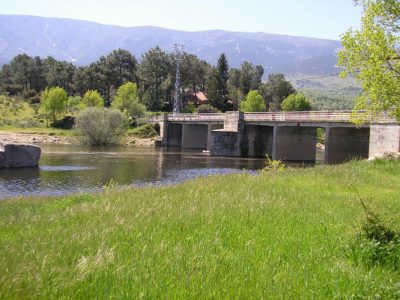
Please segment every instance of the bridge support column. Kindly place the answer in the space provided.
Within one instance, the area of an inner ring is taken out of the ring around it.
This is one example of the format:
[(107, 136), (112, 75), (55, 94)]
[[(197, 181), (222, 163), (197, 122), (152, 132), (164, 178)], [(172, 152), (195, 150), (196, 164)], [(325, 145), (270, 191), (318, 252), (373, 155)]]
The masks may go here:
[(207, 150), (210, 151), (211, 151), (212, 140), (212, 131), (216, 130), (223, 129), (224, 126), (221, 124), (208, 124), (208, 128), (207, 145)]
[(325, 135), (325, 163), (330, 164), (340, 163), (346, 161), (353, 159), (368, 158), (369, 148), (370, 128), (331, 128), (327, 127)]
[(250, 125), (246, 125), (244, 129), (243, 137), (242, 142), (242, 156), (249, 157), (264, 157), (268, 154), (269, 157), (272, 157), (273, 142), (273, 138), (274, 126), (264, 126)]
[(385, 125), (371, 124), (370, 129), (369, 157), (371, 158), (381, 154), (395, 152), (400, 152), (400, 126), (396, 125)]
[(167, 133), (166, 137), (164, 138), (166, 141), (166, 145), (172, 147), (181, 147), (182, 145), (182, 135), (183, 125), (181, 124), (168, 122), (167, 125), (166, 133)]
[(209, 124), (183, 124), (182, 133), (182, 148), (187, 149), (207, 149), (208, 143)]
[(316, 128), (312, 127), (288, 126), (279, 126), (275, 125), (274, 130), (274, 138), (272, 154), (272, 159), (288, 161), (295, 161), (314, 162), (316, 158)]

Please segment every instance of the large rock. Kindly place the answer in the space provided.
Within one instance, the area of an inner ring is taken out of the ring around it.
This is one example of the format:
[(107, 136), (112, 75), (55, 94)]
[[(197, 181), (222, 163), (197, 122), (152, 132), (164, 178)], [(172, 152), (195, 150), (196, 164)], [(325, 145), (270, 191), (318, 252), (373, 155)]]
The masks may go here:
[(30, 167), (34, 167), (38, 166), (39, 158), (40, 160), (41, 150), (38, 146), (27, 144), (5, 144), (1, 150), (0, 148), (0, 168), (7, 168)]

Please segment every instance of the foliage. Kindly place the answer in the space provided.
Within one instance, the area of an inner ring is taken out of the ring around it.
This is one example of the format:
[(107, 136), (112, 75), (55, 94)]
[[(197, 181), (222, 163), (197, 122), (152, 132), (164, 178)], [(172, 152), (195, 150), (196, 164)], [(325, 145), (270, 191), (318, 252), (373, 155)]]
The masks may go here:
[(172, 102), (172, 98), (171, 96), (174, 86), (174, 67), (171, 55), (168, 54), (159, 47), (158, 46), (151, 49), (142, 55), (142, 59), (138, 69), (138, 75), (141, 85), (140, 89), (141, 89), (142, 102), (145, 103), (148, 109), (154, 111), (159, 111), (165, 108), (166, 104)]
[(103, 107), (104, 105), (104, 100), (101, 96), (98, 91), (94, 90), (88, 90), (84, 95), (81, 102), (83, 107)]
[(266, 107), (264, 99), (258, 91), (250, 91), (247, 95), (245, 99), (241, 103), (241, 111), (246, 112), (262, 112), (266, 110)]
[(354, 241), (348, 245), (348, 255), (358, 264), (364, 264), (368, 269), (378, 266), (395, 270), (400, 270), (400, 231), (390, 226), (389, 221), (385, 220), (385, 221), (379, 216), (371, 208), (367, 207), (363, 200), (360, 198), (361, 204), (365, 212), (365, 220), (361, 227), (361, 229), (356, 235)]
[(285, 98), (281, 104), (281, 107), (283, 111), (307, 111), (311, 110), (311, 105), (310, 103), (304, 95), (295, 93), (297, 94), (293, 94), (289, 95), (286, 99)]
[(129, 133), (136, 135), (141, 138), (151, 138), (157, 136), (158, 134), (153, 124), (144, 124), (144, 125), (136, 127), (136, 128), (129, 130)]
[(228, 79), (229, 65), (226, 57), (224, 53), (222, 53), (219, 58), (216, 67), (212, 69), (207, 87), (207, 94), (211, 105), (220, 110), (224, 112), (228, 109), (228, 90), (227, 83)]
[(79, 107), (82, 101), (82, 97), (78, 96), (69, 96), (67, 101), (66, 110), (70, 113), (75, 113), (79, 111)]
[(218, 113), (218, 109), (208, 104), (203, 104), (199, 106), (198, 106), (196, 110), (197, 113)]
[(65, 90), (61, 87), (50, 87), (52, 88), (47, 88), (42, 92), (41, 97), (41, 107), (44, 112), (46, 116), (47, 120), (51, 119), (53, 123), (57, 121), (57, 115), (65, 110), (66, 104), (67, 104), (68, 96)]
[(269, 74), (267, 82), (260, 85), (259, 90), (266, 102), (268, 112), (269, 111), (279, 111), (281, 106), (281, 102), (291, 94), (296, 92), (291, 83), (285, 79), (284, 74)]
[(134, 120), (145, 115), (146, 111), (146, 107), (142, 104), (139, 101), (137, 85), (131, 82), (127, 82), (119, 87), (116, 94), (113, 99), (112, 106), (113, 108), (117, 108), (126, 113)]
[(181, 109), (181, 112), (184, 113), (194, 113), (196, 111), (196, 107), (195, 107), (194, 103), (189, 101), (184, 108)]
[[(350, 74), (363, 86), (363, 93), (356, 100), (355, 110), (365, 109), (369, 113), (375, 116), (382, 112), (386, 111), (398, 121), (400, 121), (400, 103), (399, 99), (400, 91), (400, 29), (399, 25), (400, 15), (400, 2), (395, 0), (367, 0), (358, 2), (363, 4), (363, 15), (361, 21), (361, 30), (353, 30), (351, 29), (341, 36), (341, 41), (343, 48), (339, 53), (338, 65), (342, 68), (341, 76), (345, 77)], [(367, 116), (367, 114), (360, 116), (359, 122), (363, 122)]]
[(262, 172), (278, 171), (282, 171), (285, 170), (286, 166), (284, 162), (280, 160), (275, 160), (271, 159), (267, 154), (266, 162), (266, 166), (262, 169)]
[(99, 145), (118, 144), (124, 134), (126, 129), (124, 115), (119, 110), (113, 109), (89, 107), (83, 110), (75, 120), (75, 129), (80, 140), (83, 144), (92, 145)]

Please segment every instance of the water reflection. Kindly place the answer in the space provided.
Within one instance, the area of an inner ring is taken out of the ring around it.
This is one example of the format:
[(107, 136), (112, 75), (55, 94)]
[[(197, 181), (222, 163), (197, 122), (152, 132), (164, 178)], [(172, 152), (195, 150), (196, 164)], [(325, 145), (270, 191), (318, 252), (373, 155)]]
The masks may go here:
[(255, 170), (265, 167), (265, 159), (253, 159), (221, 157), (212, 157), (199, 151), (190, 151), (178, 149), (166, 149), (138, 147), (88, 147), (72, 145), (51, 145), (42, 147), (42, 155), (39, 168), (7, 169), (0, 169), (0, 199), (16, 196), (39, 195), (56, 195), (87, 191), (99, 191), (108, 182), (112, 179), (121, 185), (166, 184), (174, 183), (200, 176), (205, 176), (213, 174), (223, 174), (247, 170)]

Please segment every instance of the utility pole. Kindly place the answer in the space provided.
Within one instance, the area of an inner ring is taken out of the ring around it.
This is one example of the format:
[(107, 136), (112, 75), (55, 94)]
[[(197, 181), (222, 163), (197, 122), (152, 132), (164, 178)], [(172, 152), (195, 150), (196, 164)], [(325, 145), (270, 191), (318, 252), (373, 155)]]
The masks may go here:
[(175, 49), (176, 74), (175, 87), (175, 92), (173, 110), (173, 114), (179, 114), (182, 105), (182, 101), (181, 80), (181, 76), (180, 71), (181, 65), (184, 55), (184, 45), (175, 43), (173, 45)]

